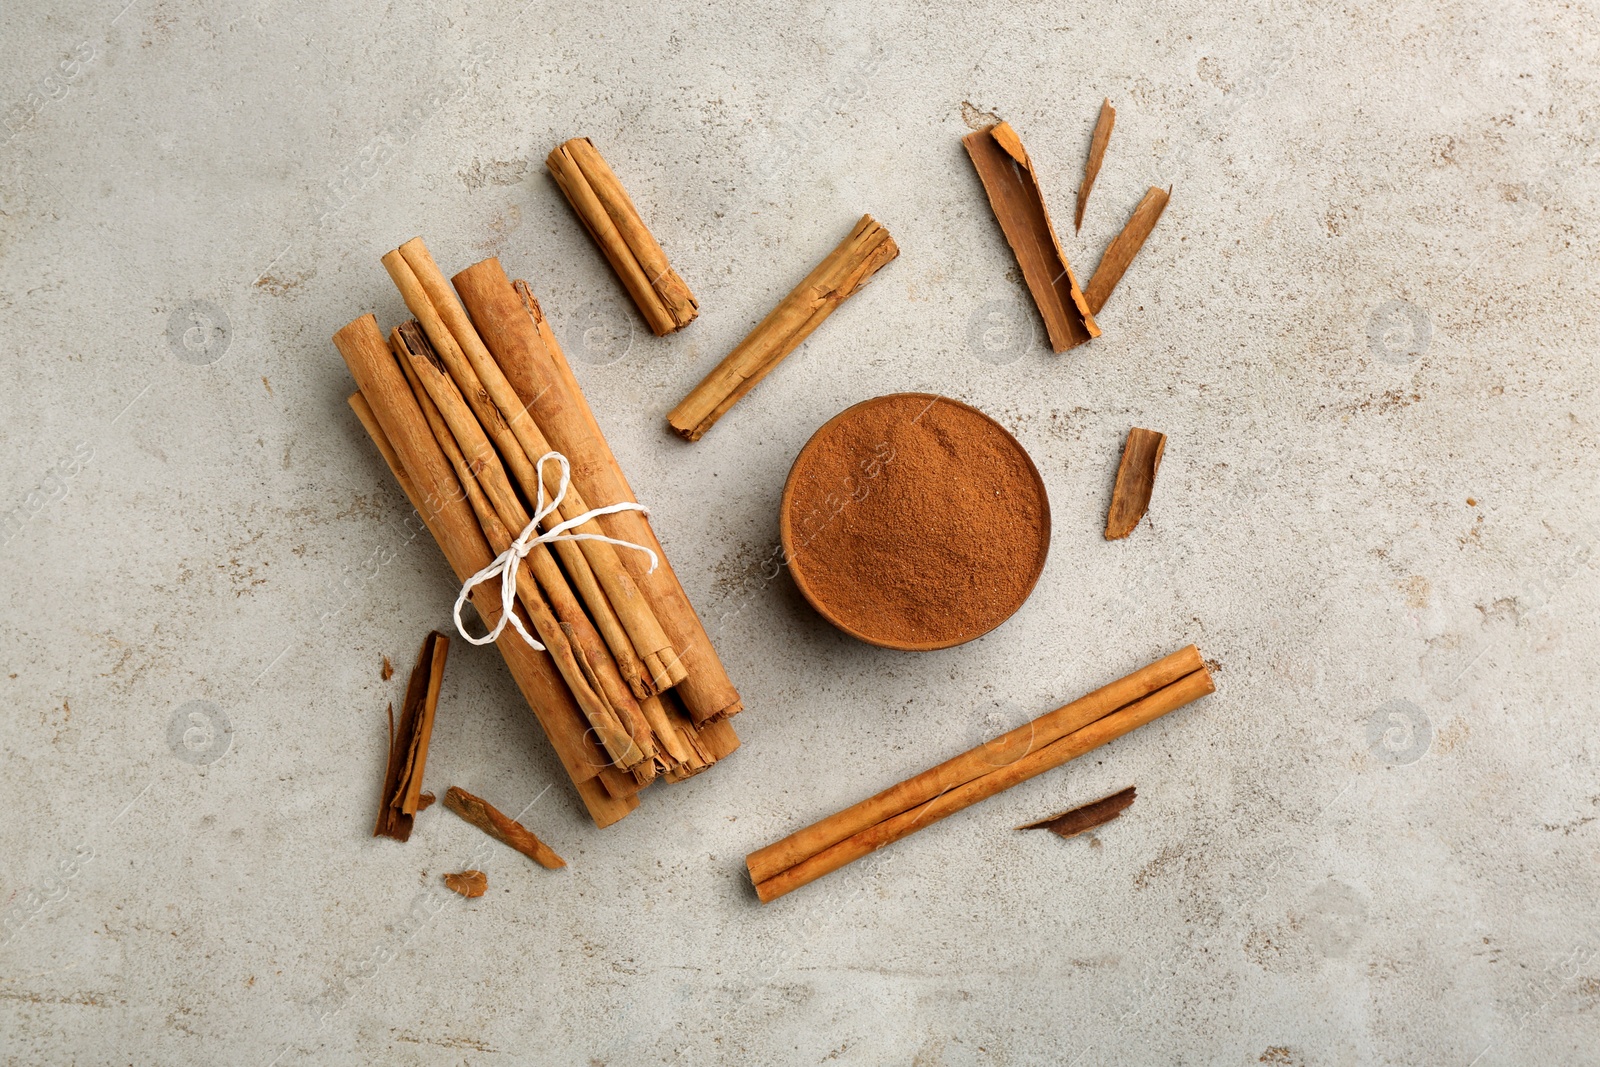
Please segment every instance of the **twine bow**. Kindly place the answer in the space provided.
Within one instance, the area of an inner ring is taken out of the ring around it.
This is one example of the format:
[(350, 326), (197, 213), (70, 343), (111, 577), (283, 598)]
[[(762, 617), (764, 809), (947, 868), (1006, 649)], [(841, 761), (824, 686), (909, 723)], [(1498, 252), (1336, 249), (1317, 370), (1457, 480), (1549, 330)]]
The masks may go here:
[[(536, 650), (544, 651), (545, 646), (529, 633), (515, 613), (516, 577), (521, 561), (538, 545), (561, 541), (596, 540), (644, 552), (651, 558), (650, 571), (654, 570), (659, 562), (656, 552), (645, 546), (595, 533), (567, 533), (597, 517), (627, 510), (636, 510), (648, 515), (648, 508), (635, 502), (624, 502), (592, 509), (552, 527), (542, 534), (536, 533), (539, 524), (558, 509), (568, 490), (571, 478), (569, 461), (562, 453), (551, 451), (540, 457), (536, 466), (537, 498), (533, 518), (507, 549), (465, 583), (454, 605), (454, 617), (458, 631), (470, 644), (483, 645), (496, 641), (509, 621), (528, 644)], [(468, 634), (461, 617), (461, 611), (474, 586), (497, 577), (501, 580), (502, 615), (496, 626), (484, 637), (476, 638)], [(561, 465), (561, 475), (557, 491), (552, 499), (546, 504), (543, 477), (544, 464), (553, 459)]]

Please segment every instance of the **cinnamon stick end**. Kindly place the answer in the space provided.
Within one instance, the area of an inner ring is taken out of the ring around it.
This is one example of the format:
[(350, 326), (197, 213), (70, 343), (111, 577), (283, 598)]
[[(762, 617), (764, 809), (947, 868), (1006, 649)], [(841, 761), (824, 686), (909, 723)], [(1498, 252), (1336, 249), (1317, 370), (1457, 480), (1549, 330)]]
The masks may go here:
[(1129, 430), (1116, 477), (1104, 535), (1106, 541), (1126, 538), (1143, 518), (1148, 508), (1156, 475), (1165, 448), (1166, 434), (1136, 427)]
[(485, 894), (487, 887), (486, 874), (480, 870), (469, 870), (461, 872), (445, 874), (443, 879), (447, 888), (467, 898), (478, 898)]

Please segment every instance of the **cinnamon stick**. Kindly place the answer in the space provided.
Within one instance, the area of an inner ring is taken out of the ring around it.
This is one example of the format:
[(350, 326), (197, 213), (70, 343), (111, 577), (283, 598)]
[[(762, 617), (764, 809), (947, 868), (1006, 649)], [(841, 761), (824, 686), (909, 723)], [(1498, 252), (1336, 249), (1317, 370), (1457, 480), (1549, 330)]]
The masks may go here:
[[(497, 259), (488, 259), (458, 273), (452, 280), (480, 335), (521, 403), (551, 444), (571, 461), (573, 481), (591, 507), (638, 501), (587, 403), (549, 325), (526, 283), (511, 283)], [(739, 698), (645, 513), (629, 510), (599, 517), (600, 530), (613, 537), (655, 550), (660, 564), (652, 571), (644, 554), (626, 550), (621, 559), (650, 605), (678, 657), (674, 665), (683, 675), (674, 689), (697, 724), (728, 717), (742, 708)]]
[(1128, 433), (1116, 477), (1104, 535), (1106, 540), (1121, 539), (1129, 535), (1146, 513), (1153, 491), (1153, 485), (1164, 451), (1166, 435), (1155, 431), (1134, 427)]
[[(351, 402), (461, 582), (486, 566), (494, 558), (460, 485), (434, 438), (373, 316), (365, 315), (342, 328), (333, 338), (362, 391)], [(516, 632), (506, 632), (496, 644), (597, 825), (609, 826), (637, 806), (637, 798), (619, 799), (608, 795), (592, 780), (606, 761), (587, 734), (588, 726), (548, 656), (533, 649)], [(501, 615), (498, 591), (481, 584), (471, 595), (482, 620), (492, 627)]]
[(753, 882), (760, 885), (785, 870), (894, 816), (913, 809), (989, 773), (1012, 764), (1103, 717), (1148, 696), (1205, 667), (1197, 647), (1190, 645), (1068, 704), (909, 779), (749, 855), (746, 862)]
[(445, 805), (463, 819), (486, 834), (516, 850), (548, 869), (558, 869), (566, 866), (565, 861), (523, 825), (501, 812), (486, 801), (455, 786), (450, 786), (444, 798)]
[(1023, 273), (1024, 279), (1044, 320), (1052, 349), (1059, 353), (1101, 334), (1051, 223), (1031, 160), (1014, 130), (1005, 121), (966, 135), (962, 140), (983, 185), (992, 208)]
[[(1104, 156), (1115, 121), (1115, 111), (1108, 98), (1103, 101), (1092, 136), (1083, 179), (1078, 190), (1074, 221), (1076, 231), (1081, 229), (1089, 196), (1102, 164)], [(1098, 309), (1091, 304), (1091, 311), (1097, 313)]]
[(937, 796), (914, 808), (894, 815), (756, 884), (757, 895), (765, 904), (874, 851), (995, 794), (1063, 764), (1215, 690), (1208, 671), (1202, 668), (1053, 742)]
[[(467, 400), (482, 431), (493, 437), (502, 457), (531, 502), (537, 497), (540, 481), (534, 463), (552, 449), (484, 345), (470, 319), (419, 237), (383, 257), (383, 264), (453, 380)], [(618, 549), (603, 540), (558, 541), (556, 551), (566, 560), (581, 552), (609, 602), (609, 609), (592, 605), (598, 611), (615, 610), (642, 661), (655, 673), (652, 677), (654, 688), (666, 688), (680, 680), (683, 672), (670, 669), (677, 657), (660, 625), (618, 555)], [(590, 510), (580, 491), (569, 488), (562, 504), (546, 525), (576, 517)], [(544, 481), (546, 499), (553, 499), (558, 491), (559, 468), (551, 463)], [(571, 531), (578, 534), (599, 534), (601, 529), (593, 519)], [(613, 649), (622, 658), (626, 650)]]
[(619, 180), (588, 138), (575, 138), (553, 149), (547, 160), (549, 170), (584, 225), (618, 275), (653, 332), (659, 337), (683, 328), (698, 315), (698, 304), (683, 279), (672, 269), (663, 250), (643, 222)]
[(1136, 207), (1129, 220), (1107, 248), (1095, 270), (1085, 294), (1091, 313), (1098, 314), (1159, 220), (1170, 198), (1170, 191), (1151, 187)]
[(814, 331), (840, 304), (867, 282), (879, 269), (898, 255), (898, 247), (885, 229), (869, 215), (863, 215), (851, 232), (731, 353), (674, 408), (667, 418), (672, 429), (687, 440), (696, 441), (724, 414)]
[(1019, 826), (1016, 830), (1046, 829), (1063, 838), (1071, 838), (1115, 819), (1132, 804), (1136, 797), (1136, 787), (1130, 786), (1111, 795), (1039, 821)]

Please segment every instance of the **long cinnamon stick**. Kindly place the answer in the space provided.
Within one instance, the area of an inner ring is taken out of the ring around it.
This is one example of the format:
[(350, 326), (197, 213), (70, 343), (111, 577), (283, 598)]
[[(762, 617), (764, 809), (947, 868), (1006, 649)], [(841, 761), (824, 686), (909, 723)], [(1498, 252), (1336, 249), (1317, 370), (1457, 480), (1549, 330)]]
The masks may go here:
[(1060, 353), (1101, 334), (1050, 221), (1030, 158), (1010, 124), (1002, 122), (964, 136), (963, 141), (986, 192), (989, 202), (1023, 273), (1024, 279), (1044, 320), (1053, 351)]
[(1108, 540), (1125, 538), (1131, 533), (1146, 513), (1153, 491), (1153, 485), (1164, 451), (1167, 436), (1156, 431), (1135, 427), (1128, 433), (1119, 465), (1108, 512), (1104, 537)]
[(840, 304), (867, 282), (879, 269), (898, 255), (898, 247), (886, 230), (869, 215), (864, 215), (845, 239), (752, 330), (750, 334), (667, 415), (671, 429), (689, 441), (696, 441), (822, 323)]
[(1204, 663), (1196, 646), (1190, 645), (1068, 704), (932, 768), (747, 856), (751, 880), (759, 885), (791, 867), (891, 817), (907, 811), (1000, 768), (1007, 767), (1076, 730), (1204, 668)]
[[(551, 446), (567, 456), (572, 465), (573, 480), (591, 507), (638, 501), (567, 364), (552, 330), (525, 283), (511, 284), (497, 259), (488, 259), (458, 273), (452, 280), (486, 346)], [(666, 633), (686, 674), (675, 689), (696, 724), (728, 717), (742, 708), (739, 696), (686, 595), (645, 513), (625, 511), (599, 517), (600, 528), (611, 536), (654, 549), (660, 564), (652, 571), (643, 553), (622, 552), (622, 563), (629, 570)], [(730, 751), (738, 743), (729, 728)]]
[(1208, 671), (1202, 668), (1011, 763), (941, 794), (915, 808), (893, 816), (755, 885), (758, 896), (764, 904), (893, 842), (1010, 787), (1056, 767), (1215, 690)]
[[(387, 460), (400, 462), (395, 475), (459, 579), (465, 581), (494, 558), (451, 468), (436, 442), (373, 316), (365, 315), (337, 331), (333, 339), (362, 392), (351, 402)], [(591, 781), (607, 761), (588, 737), (588, 726), (547, 654), (536, 652), (509, 628), (496, 644), (596, 824), (609, 826), (637, 806), (637, 800), (612, 798)], [(492, 627), (502, 614), (497, 591), (480, 584), (471, 597), (482, 619)]]
[(1170, 199), (1170, 191), (1151, 187), (1137, 206), (1122, 230), (1106, 249), (1084, 294), (1091, 312), (1097, 315), (1155, 227)]
[(698, 315), (698, 304), (685, 282), (671, 267), (663, 250), (645, 224), (615, 174), (588, 138), (574, 138), (553, 149), (547, 160), (549, 170), (582, 222), (628, 290), (654, 334), (661, 337), (684, 327)]
[[(1113, 129), (1116, 114), (1107, 97), (1103, 101), (1092, 136), (1083, 178), (1078, 190), (1074, 221), (1076, 230), (1081, 230), (1089, 196), (1102, 165), (1105, 152)], [(1098, 309), (1091, 305), (1091, 311), (1098, 313)]]
[[(468, 401), (482, 430), (496, 436), (496, 445), (530, 501), (537, 497), (540, 481), (534, 464), (551, 449), (535, 421), (525, 416), (525, 409), (482, 341), (467, 314), (419, 237), (384, 256), (382, 262), (448, 371)], [(665, 688), (681, 680), (682, 672), (670, 670), (677, 657), (660, 625), (619, 558), (617, 548), (602, 540), (557, 541), (557, 552), (565, 558), (581, 551), (643, 662), (658, 674), (651, 677), (655, 688)], [(580, 492), (569, 488), (563, 503), (547, 525), (576, 517), (590, 510)], [(553, 499), (559, 488), (559, 467), (549, 465), (543, 484), (548, 499)], [(579, 534), (600, 534), (599, 525), (593, 519), (572, 531)]]
[(565, 861), (529, 830), (482, 799), (455, 786), (450, 786), (444, 798), (445, 805), (463, 819), (488, 835), (529, 857), (547, 869), (558, 869), (566, 866)]

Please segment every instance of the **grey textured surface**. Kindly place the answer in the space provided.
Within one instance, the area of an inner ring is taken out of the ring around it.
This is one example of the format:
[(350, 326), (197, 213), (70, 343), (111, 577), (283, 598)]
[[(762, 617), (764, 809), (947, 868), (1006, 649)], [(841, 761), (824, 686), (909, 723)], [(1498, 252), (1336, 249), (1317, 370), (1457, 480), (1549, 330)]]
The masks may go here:
[[(1101, 8), (907, 5), (554, 5), (33, 0), (4, 12), (0, 181), (4, 699), (0, 1052), (6, 1063), (911, 1063), (1592, 1063), (1600, 1039), (1600, 787), (1596, 771), (1596, 235), (1600, 21), (1592, 5), (1470, 3)], [(741, 752), (688, 785), (652, 788), (639, 812), (605, 833), (592, 830), (494, 652), (454, 646), (428, 773), (517, 809), (571, 864), (553, 874), (495, 847), (436, 806), (407, 846), (369, 838), (385, 719), (426, 628), (445, 625), (454, 584), (433, 544), (404, 537), (405, 502), (343, 403), (351, 384), (328, 336), (359, 313), (401, 317), (377, 256), (418, 233), (450, 271), (493, 253), (535, 286), (745, 697)], [(975, 645), (924, 656), (883, 653), (831, 633), (781, 576), (764, 578), (786, 466), (814, 427), (853, 401), (899, 389), (942, 390), (995, 414), (1030, 448), (1051, 492), (1056, 537), (1042, 584), (1017, 618)], [(742, 878), (743, 853), (1192, 640), (1219, 664), (1217, 695), (763, 909)], [(1083, 278), (1147, 184), (1175, 184), (1173, 206), (1101, 317), (1104, 338), (1051, 356), (958, 139), (987, 110), (1012, 120), (1034, 156), (1057, 219), (1067, 219), (1100, 97), (1120, 116), (1082, 235), (1063, 234)], [(695, 447), (668, 437), (663, 414), (866, 210), (889, 226), (903, 254)], [(579, 133), (597, 140), (702, 303), (702, 319), (667, 341), (650, 337), (542, 168), (549, 147)], [(1150, 517), (1126, 543), (1099, 538), (1120, 441), (1130, 423), (1170, 435)], [(1139, 802), (1091, 842), (1009, 829), (1136, 781)], [(489, 871), (490, 894), (470, 903), (441, 892), (440, 876), (471, 861)]]

